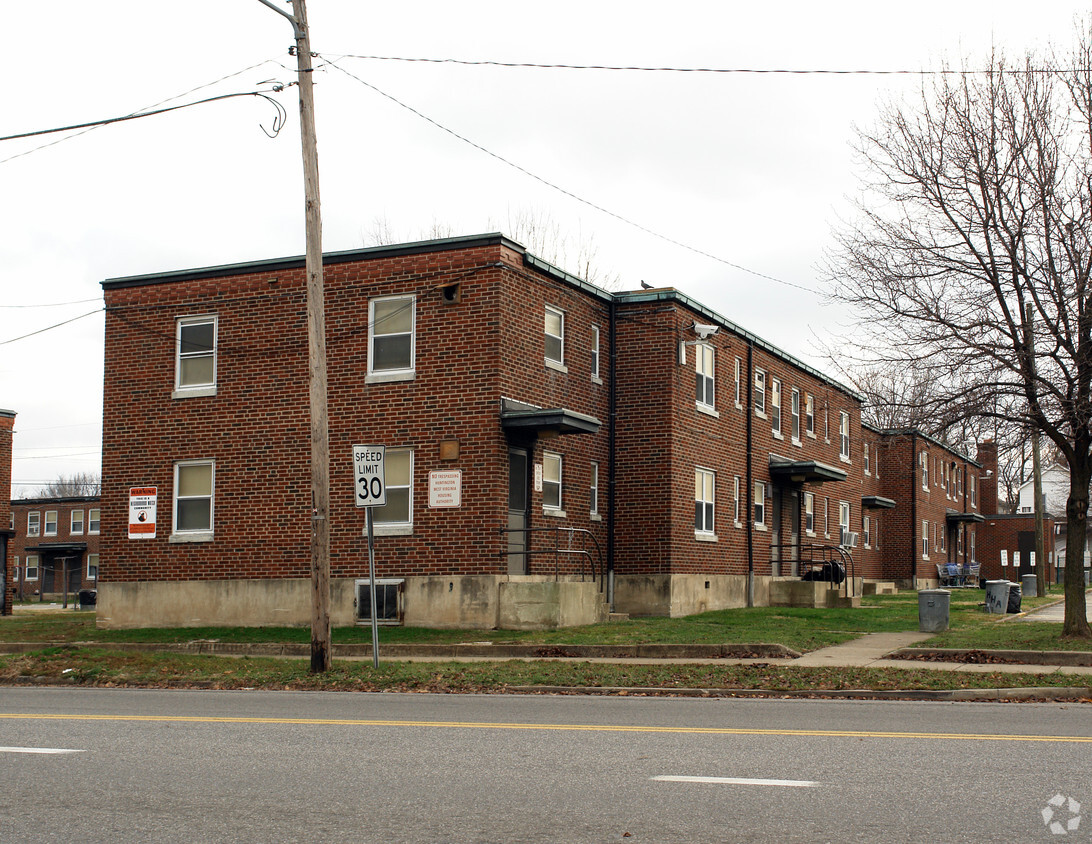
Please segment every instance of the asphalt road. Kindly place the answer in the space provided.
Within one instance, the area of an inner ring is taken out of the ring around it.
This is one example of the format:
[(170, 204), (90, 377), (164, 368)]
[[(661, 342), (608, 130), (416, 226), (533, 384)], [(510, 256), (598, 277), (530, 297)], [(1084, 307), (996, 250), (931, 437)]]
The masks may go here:
[[(1092, 841), (1092, 708), (1077, 704), (954, 704), (840, 701), (429, 695), (4, 688), (0, 693), (0, 842), (559, 842)], [(1054, 834), (1042, 818), (1048, 807), (1067, 835)]]

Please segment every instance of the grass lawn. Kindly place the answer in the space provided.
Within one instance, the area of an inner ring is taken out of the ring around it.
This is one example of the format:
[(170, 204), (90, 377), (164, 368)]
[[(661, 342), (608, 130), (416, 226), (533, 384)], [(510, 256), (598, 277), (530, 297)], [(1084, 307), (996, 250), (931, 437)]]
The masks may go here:
[[(620, 622), (547, 631), (436, 630), (428, 628), (380, 627), (380, 643), (436, 643), (479, 642), (545, 644), (633, 644), (644, 643), (781, 644), (802, 652), (836, 644), (868, 633), (917, 631), (918, 627), (918, 595), (914, 591), (894, 595), (865, 597), (860, 609), (746, 608), (715, 611), (683, 618), (636, 618)], [(130, 642), (177, 643), (204, 640), (239, 643), (310, 642), (310, 628), (153, 628), (133, 630), (99, 630), (95, 625), (93, 611), (18, 612), (0, 620), (0, 642)], [(1058, 624), (1016, 622), (983, 612), (984, 593), (981, 589), (952, 590), (950, 602), (950, 630), (923, 643), (938, 647), (1062, 650), (1092, 650), (1092, 642), (1062, 640)], [(370, 626), (336, 627), (332, 634), (333, 643), (371, 643)], [(1047, 597), (1024, 599), (1024, 610), (1057, 600), (1060, 592)]]

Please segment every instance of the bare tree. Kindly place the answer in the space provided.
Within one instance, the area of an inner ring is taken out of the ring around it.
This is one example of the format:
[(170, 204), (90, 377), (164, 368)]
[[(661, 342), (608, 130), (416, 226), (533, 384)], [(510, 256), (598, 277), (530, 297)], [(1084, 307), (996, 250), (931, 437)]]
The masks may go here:
[(61, 475), (38, 490), (37, 497), (42, 498), (61, 498), (93, 496), (100, 495), (101, 483), (99, 474), (87, 472), (77, 472), (69, 476)]
[[(839, 248), (828, 269), (838, 295), (856, 305), (860, 331), (889, 365), (917, 367), (933, 385), (924, 409), (953, 416), (1005, 418), (1016, 408), (1060, 450), (1071, 475), (1066, 517), (1069, 536), (1085, 537), (1092, 459), (1092, 36), (1085, 30), (1070, 57), (1029, 56), (1016, 68), (994, 55), (989, 71), (939, 74), (923, 87), (919, 103), (885, 108), (876, 131), (860, 133), (861, 148), (874, 176), (858, 206), (859, 220), (839, 233)], [(1064, 635), (1092, 638), (1086, 613), (1081, 542), (1066, 546)]]

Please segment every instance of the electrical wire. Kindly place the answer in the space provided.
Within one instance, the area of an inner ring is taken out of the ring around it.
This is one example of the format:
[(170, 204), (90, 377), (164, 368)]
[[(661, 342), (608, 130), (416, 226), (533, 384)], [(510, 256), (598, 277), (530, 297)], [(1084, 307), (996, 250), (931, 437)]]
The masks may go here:
[(106, 308), (98, 308), (98, 309), (44, 328), (16, 337), (5, 340), (0, 342), (0, 346), (7, 345), (69, 324), (93, 315), (104, 312)]
[(28, 304), (0, 304), (0, 309), (15, 309), (38, 308), (60, 307), (93, 302), (102, 302), (102, 296), (94, 298), (66, 302), (52, 303)]
[(538, 182), (584, 205), (658, 239), (747, 274), (819, 296), (825, 295), (815, 289), (754, 270), (663, 234), (589, 200), (534, 173), (522, 166), (488, 149), (442, 124), (411, 106), (343, 68), (333, 61), (324, 57), (324, 62), (364, 86), (448, 134)]

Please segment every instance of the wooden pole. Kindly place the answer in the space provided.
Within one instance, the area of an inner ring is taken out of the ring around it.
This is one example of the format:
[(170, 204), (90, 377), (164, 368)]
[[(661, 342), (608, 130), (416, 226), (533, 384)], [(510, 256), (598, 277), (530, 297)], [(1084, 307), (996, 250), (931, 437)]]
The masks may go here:
[(306, 250), (305, 258), (309, 377), (312, 513), (311, 548), (312, 616), (311, 671), (316, 673), (328, 670), (331, 665), (329, 519), (329, 447), (323, 268), (322, 263), (321, 222), (317, 142), (314, 119), (313, 73), (309, 35), (304, 0), (292, 0), (293, 14), (289, 14), (269, 0), (259, 1), (288, 19), (293, 26), (298, 73), (300, 119), (305, 194)]

